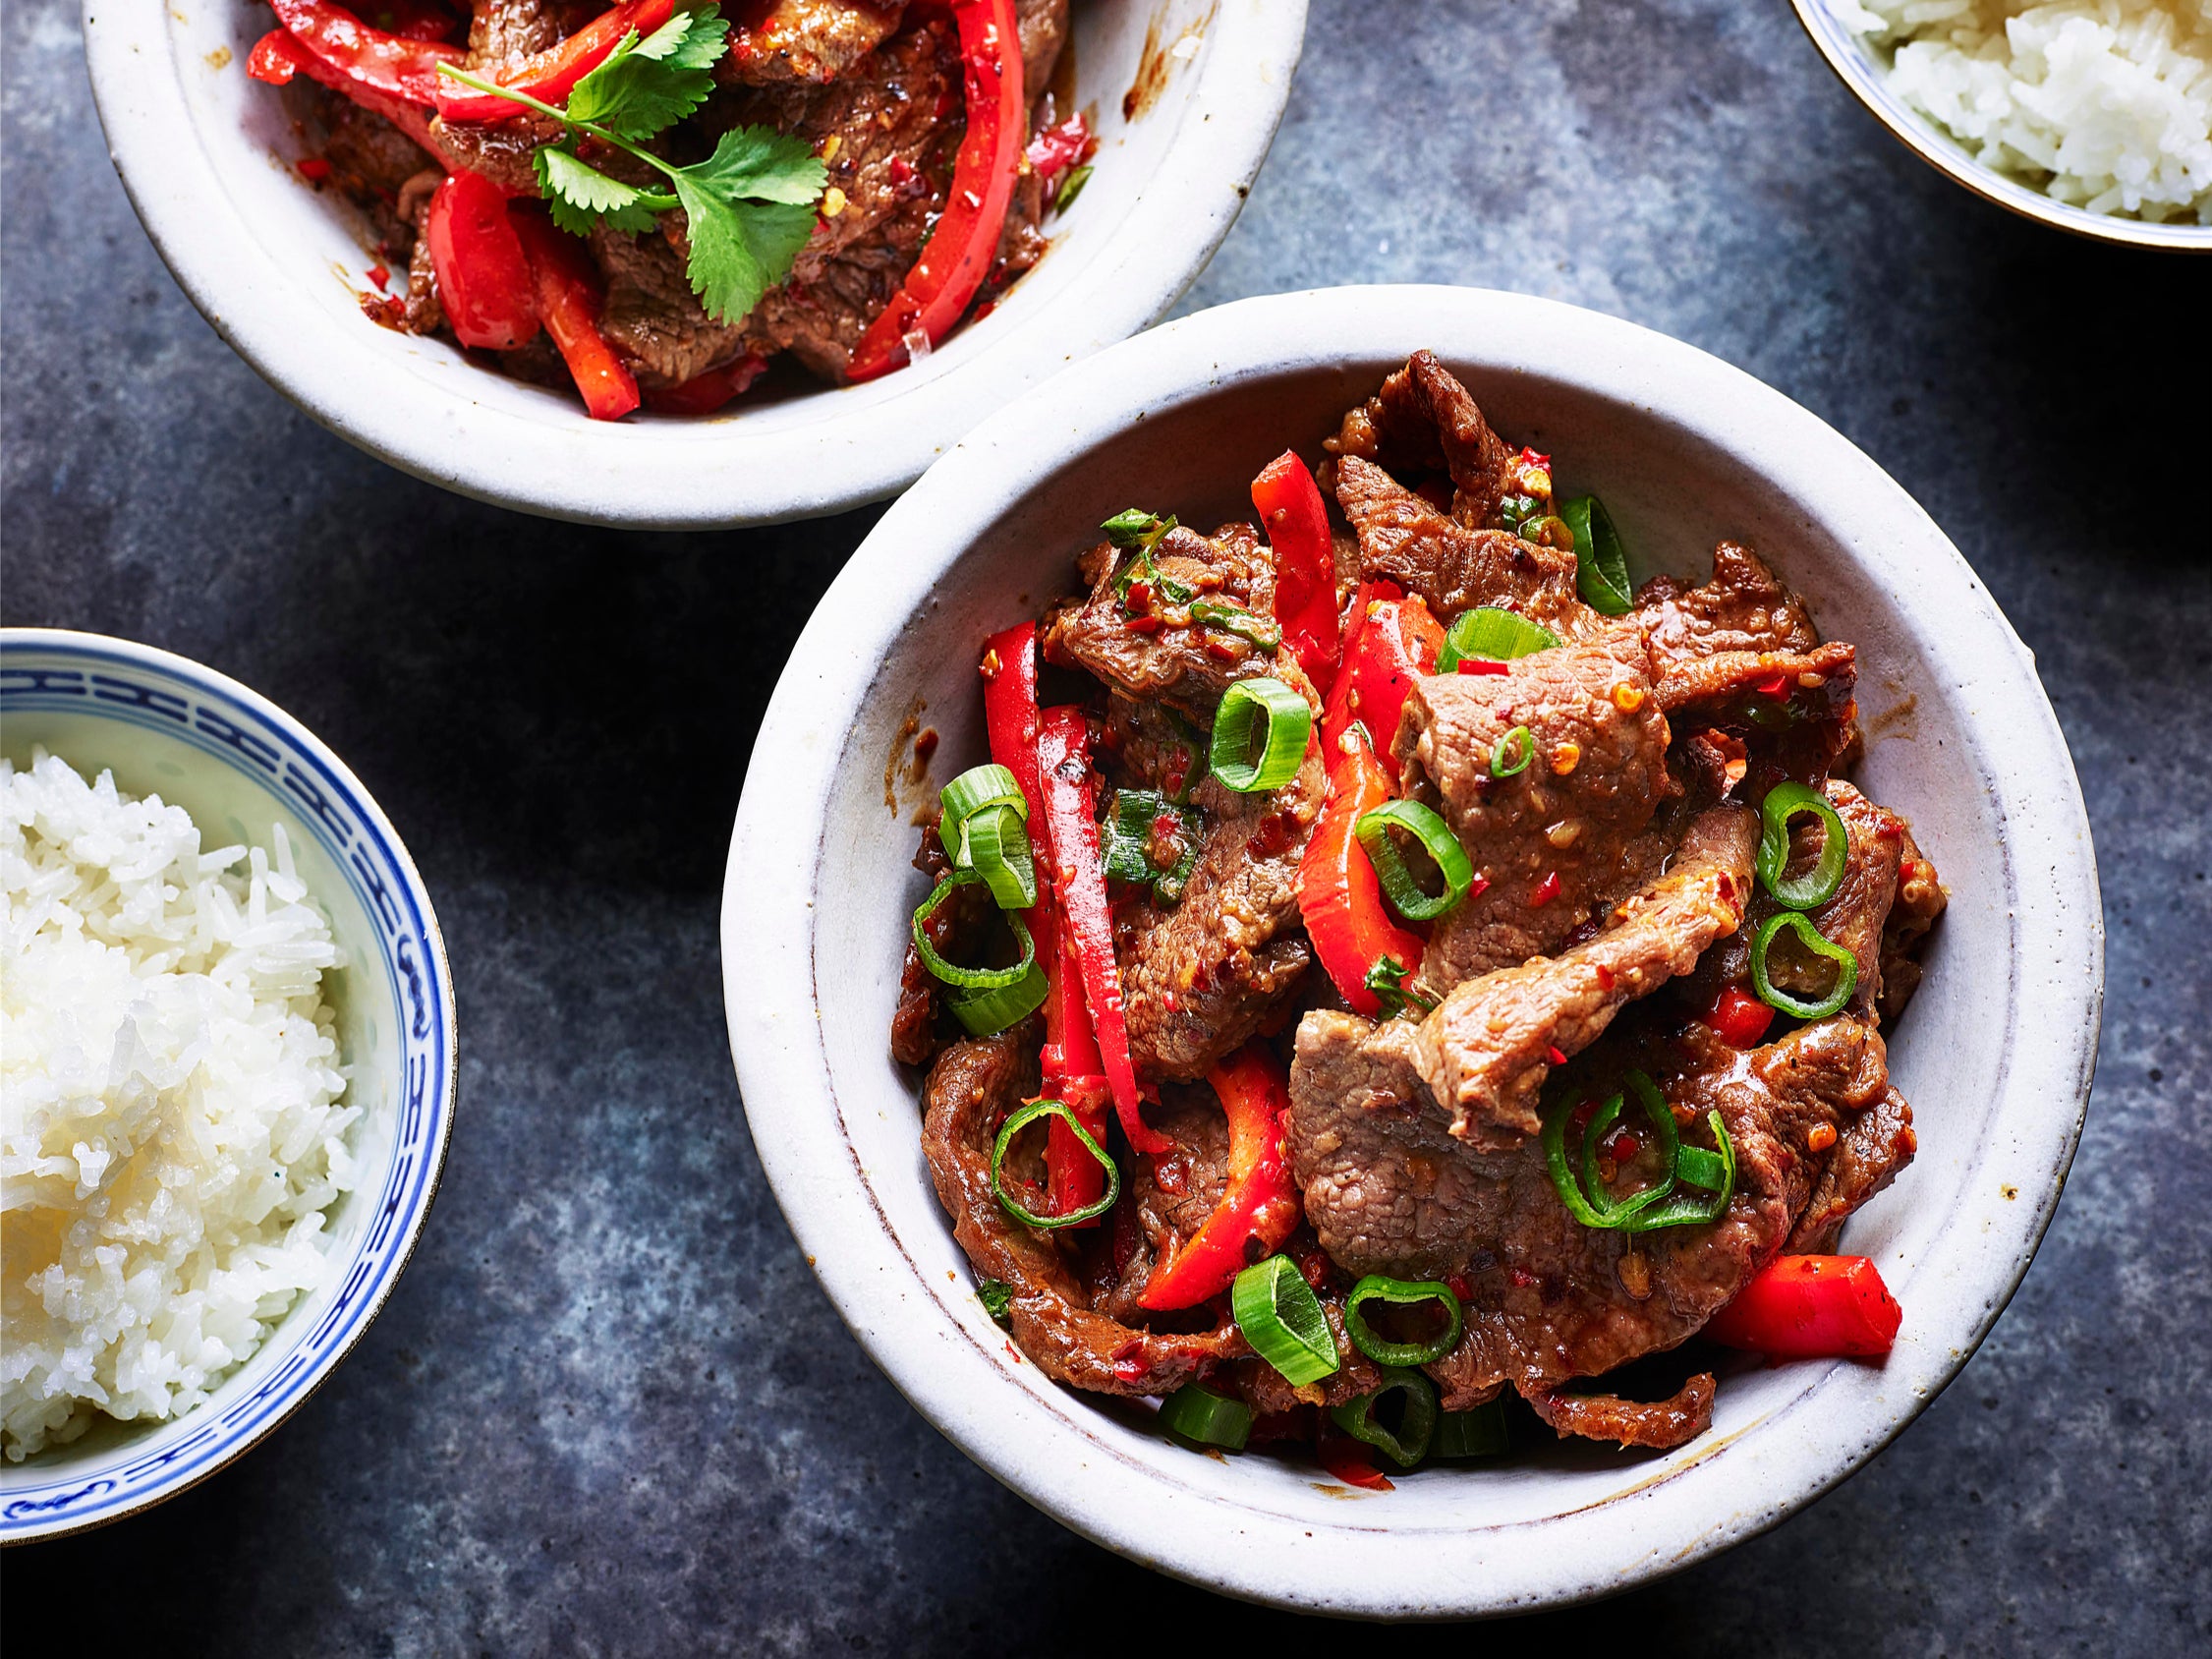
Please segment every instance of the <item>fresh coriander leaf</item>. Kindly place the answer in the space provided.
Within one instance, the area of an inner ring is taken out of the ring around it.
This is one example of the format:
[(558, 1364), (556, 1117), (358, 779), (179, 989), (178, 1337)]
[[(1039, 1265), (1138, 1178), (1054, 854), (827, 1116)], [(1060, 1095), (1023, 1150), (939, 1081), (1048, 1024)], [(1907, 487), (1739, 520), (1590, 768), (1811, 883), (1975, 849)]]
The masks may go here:
[(742, 321), (769, 288), (785, 279), (816, 223), (813, 207), (793, 204), (734, 202), (710, 192), (694, 177), (697, 168), (681, 170), (672, 182), (687, 216), (690, 245), (688, 279), (709, 316), (722, 323)]
[(988, 1314), (993, 1321), (1003, 1324), (1007, 1321), (1012, 1289), (1010, 1286), (998, 1280), (987, 1278), (978, 1283), (976, 1294)]
[(721, 20), (718, 4), (689, 12), (677, 11), (668, 22), (637, 45), (638, 55), (669, 62), (678, 68), (697, 69), (710, 68), (723, 54), (727, 46), (727, 30)]
[(680, 13), (643, 41), (631, 32), (608, 57), (576, 85), (566, 106), (570, 121), (595, 125), (626, 139), (643, 140), (660, 132), (695, 111), (713, 89), (711, 66), (724, 49), (725, 35), (715, 7), (701, 13)]
[(557, 226), (571, 234), (586, 235), (595, 223), (603, 221), (614, 228), (636, 234), (653, 229), (656, 217), (645, 192), (591, 167), (564, 145), (547, 145), (536, 151), (535, 164), (540, 192)]
[(748, 200), (811, 207), (820, 200), (828, 171), (807, 142), (762, 126), (737, 127), (722, 134), (710, 158), (682, 170), (685, 176), (724, 200)]

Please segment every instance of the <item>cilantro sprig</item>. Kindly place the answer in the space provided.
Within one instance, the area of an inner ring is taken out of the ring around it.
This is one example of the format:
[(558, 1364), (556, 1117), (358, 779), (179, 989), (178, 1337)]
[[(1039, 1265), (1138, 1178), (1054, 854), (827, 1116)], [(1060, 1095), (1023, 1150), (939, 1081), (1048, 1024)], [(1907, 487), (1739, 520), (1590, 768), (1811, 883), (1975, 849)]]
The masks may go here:
[[(710, 157), (681, 168), (643, 147), (643, 143), (695, 112), (713, 89), (712, 66), (726, 50), (726, 31), (716, 4), (682, 12), (642, 39), (634, 30), (571, 89), (564, 108), (443, 62), (440, 73), (478, 91), (495, 94), (563, 123), (564, 138), (536, 151), (538, 186), (553, 220), (564, 231), (583, 236), (598, 223), (633, 235), (654, 229), (655, 215), (680, 208), (689, 220), (689, 283), (711, 318), (728, 324), (743, 320), (769, 288), (784, 280), (813, 230), (827, 173), (808, 143), (763, 126), (737, 127), (722, 134)], [(647, 190), (615, 178), (583, 159), (578, 146), (586, 137), (621, 150), (665, 176), (668, 190)]]

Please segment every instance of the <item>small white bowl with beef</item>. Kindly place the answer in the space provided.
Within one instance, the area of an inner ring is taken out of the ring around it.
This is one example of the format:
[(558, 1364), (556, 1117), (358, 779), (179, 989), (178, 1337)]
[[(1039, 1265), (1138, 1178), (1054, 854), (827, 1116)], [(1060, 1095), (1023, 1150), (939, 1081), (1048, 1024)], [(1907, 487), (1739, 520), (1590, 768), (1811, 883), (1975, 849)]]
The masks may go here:
[(2085, 1105), (2102, 998), (2095, 859), (2070, 759), (2028, 656), (1955, 547), (1881, 469), (1810, 414), (1714, 358), (1616, 319), (1525, 297), (1437, 288), (1351, 288), (1243, 302), (1171, 324), (1083, 364), (981, 428), (884, 517), (804, 633), (762, 727), (731, 845), (722, 933), (732, 1050), (763, 1163), (812, 1265), (868, 1350), (925, 1414), (996, 1477), (1088, 1537), (1196, 1582), (1280, 1605), (1382, 1618), (1466, 1616), (1587, 1598), (1667, 1573), (1774, 1523), (1863, 1464), (1957, 1375), (2015, 1288), (2052, 1214)]
[(1303, 39), (1304, 0), (1175, 0), (1148, 10), (1090, 0), (740, 0), (716, 8), (662, 0), (413, 0), (355, 12), (326, 0), (142, 11), (85, 4), (86, 62), (114, 162), (150, 238), (196, 306), (269, 381), (330, 429), (416, 476), (498, 504), (587, 522), (673, 528), (758, 524), (838, 511), (900, 490), (975, 422), (1063, 366), (1151, 323), (1194, 281), (1236, 217), (1279, 121)]

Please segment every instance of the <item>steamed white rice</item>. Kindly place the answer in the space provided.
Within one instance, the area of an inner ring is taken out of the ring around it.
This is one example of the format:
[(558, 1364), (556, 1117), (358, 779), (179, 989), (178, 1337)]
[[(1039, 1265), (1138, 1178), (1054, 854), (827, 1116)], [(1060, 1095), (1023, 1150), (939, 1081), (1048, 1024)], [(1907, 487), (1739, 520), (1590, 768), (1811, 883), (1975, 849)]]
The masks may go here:
[(269, 850), (233, 845), (202, 853), (199, 830), (184, 809), (120, 793), (107, 772), (88, 785), (64, 760), (38, 752), (28, 772), (0, 760), (0, 884), (6, 905), (0, 946), (0, 1449), (12, 1461), (84, 1433), (99, 1412), (124, 1419), (166, 1417), (195, 1405), (252, 1353), (298, 1294), (325, 1276), (324, 1213), (356, 1177), (344, 1139), (358, 1111), (340, 1103), (346, 1084), (320, 974), (343, 964), (326, 920), (298, 877), (281, 825)]
[(1833, 16), (1891, 56), (1888, 84), (1897, 96), (1950, 133), (1983, 163), (2038, 185), (2056, 200), (2097, 212), (2212, 225), (2212, 0), (1827, 0)]

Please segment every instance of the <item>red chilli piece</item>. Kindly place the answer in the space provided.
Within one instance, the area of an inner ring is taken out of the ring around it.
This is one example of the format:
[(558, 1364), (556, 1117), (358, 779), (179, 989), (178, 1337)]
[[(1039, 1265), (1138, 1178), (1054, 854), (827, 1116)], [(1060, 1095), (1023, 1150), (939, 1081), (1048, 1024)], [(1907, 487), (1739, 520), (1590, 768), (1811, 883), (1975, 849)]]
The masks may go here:
[(308, 157), (295, 163), (297, 173), (313, 183), (323, 182), (331, 176), (332, 166), (327, 160), (319, 157)]
[(1464, 658), (1456, 664), (1456, 671), (1463, 675), (1490, 676), (1504, 676), (1511, 672), (1509, 665), (1505, 661), (1475, 658)]
[(1546, 1053), (1548, 1061), (1553, 1067), (1561, 1066), (1567, 1063), (1568, 1058), (1557, 1045), (1548, 1045)]
[(1376, 1467), (1370, 1450), (1355, 1440), (1325, 1435), (1317, 1449), (1319, 1459), (1329, 1474), (1344, 1484), (1365, 1490), (1383, 1492), (1394, 1490), (1393, 1483)]
[(1541, 907), (1556, 899), (1561, 891), (1561, 882), (1557, 870), (1548, 873), (1532, 893), (1529, 901), (1532, 906)]
[(1757, 682), (1755, 688), (1761, 695), (1775, 699), (1782, 699), (1788, 695), (1788, 678), (1783, 674), (1777, 674), (1766, 680)]

